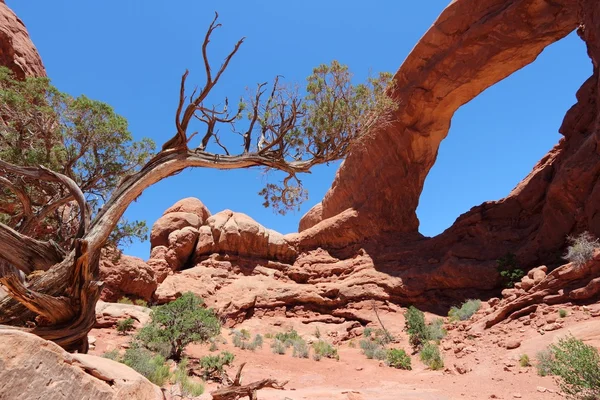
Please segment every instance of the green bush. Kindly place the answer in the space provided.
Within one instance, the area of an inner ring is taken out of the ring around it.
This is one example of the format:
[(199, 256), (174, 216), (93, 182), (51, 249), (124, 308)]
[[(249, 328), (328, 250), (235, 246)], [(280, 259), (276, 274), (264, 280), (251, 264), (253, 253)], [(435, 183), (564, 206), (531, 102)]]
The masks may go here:
[(427, 325), (427, 339), (432, 340), (438, 342), (446, 336), (447, 332), (443, 327), (444, 320), (441, 318), (435, 318), (431, 323)]
[(303, 358), (309, 358), (309, 347), (306, 342), (302, 339), (301, 338), (296, 340), (293, 343), (293, 352), (292, 356), (294, 357)]
[(295, 341), (302, 338), (301, 337), (298, 333), (298, 332), (293, 329), (289, 330), (291, 331), (285, 332), (276, 333), (275, 338), (276, 339), (283, 343), (288, 347), (292, 346), (294, 341)]
[(439, 350), (438, 346), (432, 343), (428, 342), (423, 347), (420, 353), (420, 358), (423, 363), (433, 370), (438, 370), (444, 368), (444, 363)]
[(537, 352), (536, 358), (537, 360), (536, 365), (536, 369), (539, 376), (546, 376), (552, 374), (553, 352), (550, 348)]
[(212, 378), (219, 377), (223, 372), (225, 366), (231, 365), (235, 357), (233, 354), (227, 351), (225, 351), (220, 353), (222, 354), (212, 356), (212, 355), (207, 356), (200, 358), (200, 366), (202, 370), (202, 374), (205, 380), (214, 379)]
[(368, 327), (364, 329), (363, 334), (364, 337), (369, 338), (371, 335), (373, 331), (373, 329)]
[(373, 331), (372, 339), (377, 343), (382, 346), (384, 346), (394, 341), (394, 339), (389, 333), (389, 332), (383, 329), (377, 329)]
[(567, 310), (564, 309), (560, 309), (558, 313), (559, 313), (559, 317), (561, 318), (565, 318), (568, 314)]
[(170, 303), (154, 308), (151, 314), (151, 322), (140, 330), (137, 337), (148, 349), (158, 351), (167, 358), (180, 359), (186, 345), (193, 342), (204, 342), (220, 333), (220, 322), (212, 309), (202, 308), (203, 301), (192, 293), (186, 292), (178, 299)]
[(501, 281), (504, 287), (511, 288), (525, 276), (525, 272), (519, 267), (517, 262), (516, 255), (512, 253), (507, 253), (506, 255), (497, 260), (497, 269), (501, 277)]
[(367, 359), (375, 359), (382, 360), (386, 358), (386, 352), (381, 345), (371, 340), (364, 339), (359, 342), (359, 344), (363, 354), (365, 355)]
[(272, 343), (271, 344), (272, 353), (281, 355), (285, 354), (287, 348), (283, 342), (278, 339), (274, 339)]
[(330, 358), (334, 359), (339, 360), (338, 350), (330, 344), (322, 340), (320, 340), (312, 344), (315, 355), (320, 359), (322, 357)]
[(600, 398), (600, 354), (596, 348), (588, 345), (577, 339), (572, 336), (560, 339), (558, 344), (551, 346), (553, 357), (551, 364), (551, 373), (557, 377), (557, 382), (561, 390), (571, 399), (579, 399), (584, 400)]
[(253, 341), (249, 341), (251, 336), (249, 331), (243, 329), (240, 331), (236, 330), (232, 330), (231, 333), (233, 336), (233, 344), (234, 346), (243, 350), (249, 350), (254, 351), (258, 347), (262, 347), (262, 336), (256, 335)]
[(519, 362), (522, 368), (523, 367), (527, 367), (531, 365), (529, 356), (526, 354), (524, 354), (520, 356)]
[(117, 302), (117, 303), (122, 304), (127, 304), (132, 305), (134, 304), (132, 300), (127, 297), (123, 296), (125, 297), (121, 297)]
[(154, 354), (148, 350), (139, 346), (133, 345), (132, 347), (126, 350), (121, 362), (130, 367), (145, 377), (158, 386), (162, 386), (170, 377), (170, 370), (163, 356)]
[(598, 239), (593, 237), (589, 232), (584, 232), (576, 237), (568, 236), (567, 241), (572, 244), (567, 249), (567, 253), (562, 257), (566, 260), (573, 263), (578, 266), (585, 264), (593, 258), (594, 252), (596, 249), (600, 248), (600, 243)]
[(460, 308), (454, 307), (451, 308), (448, 314), (450, 320), (456, 321), (461, 320), (459, 321), (464, 321), (470, 319), (472, 315), (473, 315), (478, 311), (481, 306), (481, 300), (469, 300), (464, 302)]
[(427, 326), (426, 326), (423, 312), (419, 310), (413, 306), (410, 306), (404, 314), (405, 320), (405, 329), (408, 333), (409, 337), (409, 342), (413, 348), (418, 349), (428, 340), (428, 336)]
[(136, 301), (135, 299), (133, 303), (138, 306), (147, 307), (148, 307), (148, 303), (145, 300), (141, 299), (137, 299)]
[(113, 350), (105, 352), (102, 356), (102, 357), (115, 361), (119, 361), (120, 359), (119, 351), (117, 349), (113, 349)]
[(133, 328), (135, 320), (132, 318), (126, 318), (128, 319), (121, 320), (117, 322), (116, 327), (116, 328), (118, 332), (124, 334), (128, 332), (129, 331), (133, 330)]
[(412, 370), (410, 356), (402, 349), (391, 349), (387, 351), (386, 360), (386, 364), (391, 367), (399, 369)]
[(263, 344), (263, 339), (262, 335), (258, 334), (256, 334), (254, 338), (252, 343), (255, 348), (262, 348)]
[(177, 368), (174, 373), (173, 376), (174, 383), (179, 384), (180, 390), (182, 395), (187, 397), (188, 396), (196, 397), (202, 395), (204, 392), (204, 387), (201, 383), (192, 381), (189, 376), (187, 368), (188, 364), (188, 360), (184, 357), (178, 364)]

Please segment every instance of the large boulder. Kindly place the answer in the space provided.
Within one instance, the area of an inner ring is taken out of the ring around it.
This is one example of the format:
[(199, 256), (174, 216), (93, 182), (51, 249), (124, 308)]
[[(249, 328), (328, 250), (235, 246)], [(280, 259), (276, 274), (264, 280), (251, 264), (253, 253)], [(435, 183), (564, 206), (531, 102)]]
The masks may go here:
[(8, 67), (20, 79), (30, 76), (46, 76), (46, 72), (39, 54), (31, 40), (24, 24), (2, 0), (0, 3), (0, 65)]
[(186, 212), (174, 212), (164, 215), (155, 222), (151, 230), (150, 241), (152, 249), (157, 246), (168, 246), (170, 233), (187, 227), (199, 228), (202, 224), (202, 220), (197, 214)]
[(43, 399), (48, 400), (69, 400), (74, 399), (91, 400), (160, 400), (164, 398), (161, 390), (131, 368), (109, 359), (83, 354), (69, 354), (57, 345), (31, 334), (13, 330), (0, 329), (0, 399), (21, 400)]
[(182, 212), (191, 213), (197, 215), (201, 219), (201, 223), (205, 223), (204, 222), (211, 214), (207, 207), (198, 199), (193, 197), (185, 198), (180, 200), (166, 210), (162, 215), (166, 215), (175, 212)]
[(109, 251), (105, 251), (100, 262), (100, 278), (104, 283), (101, 294), (101, 298), (106, 301), (116, 301), (124, 296), (129, 296), (146, 300), (150, 300), (157, 286), (154, 270), (140, 258), (124, 255), (117, 252)]

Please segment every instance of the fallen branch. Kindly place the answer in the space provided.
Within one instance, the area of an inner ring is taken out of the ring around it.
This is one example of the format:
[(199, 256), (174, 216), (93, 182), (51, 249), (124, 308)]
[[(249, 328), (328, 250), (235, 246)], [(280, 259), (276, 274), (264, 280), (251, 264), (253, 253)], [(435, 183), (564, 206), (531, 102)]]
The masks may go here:
[(271, 388), (279, 390), (284, 390), (284, 386), (289, 382), (287, 381), (281, 383), (274, 379), (268, 378), (245, 385), (241, 385), (241, 373), (246, 363), (242, 363), (239, 368), (235, 378), (233, 382), (230, 386), (218, 389), (210, 393), (213, 399), (214, 400), (236, 400), (243, 397), (247, 397), (251, 400), (258, 400), (257, 391), (266, 388)]

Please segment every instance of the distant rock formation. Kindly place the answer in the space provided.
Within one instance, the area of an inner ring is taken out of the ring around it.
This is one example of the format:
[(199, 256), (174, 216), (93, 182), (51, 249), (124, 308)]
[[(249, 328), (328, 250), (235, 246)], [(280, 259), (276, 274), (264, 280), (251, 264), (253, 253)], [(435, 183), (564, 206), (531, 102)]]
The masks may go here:
[(46, 72), (41, 59), (34, 45), (31, 40), (24, 24), (4, 2), (0, 0), (0, 65), (10, 68), (19, 79), (23, 79), (28, 76), (46, 76)]

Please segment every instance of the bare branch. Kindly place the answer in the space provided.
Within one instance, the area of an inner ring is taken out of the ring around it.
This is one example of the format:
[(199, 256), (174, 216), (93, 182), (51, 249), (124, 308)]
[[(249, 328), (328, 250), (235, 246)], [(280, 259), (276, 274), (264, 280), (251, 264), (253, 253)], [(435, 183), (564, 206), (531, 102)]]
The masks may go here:
[(28, 274), (35, 270), (46, 270), (63, 259), (64, 254), (58, 245), (52, 242), (47, 242), (36, 240), (24, 235), (1, 223), (0, 224), (0, 258), (6, 261), (25, 273)]

